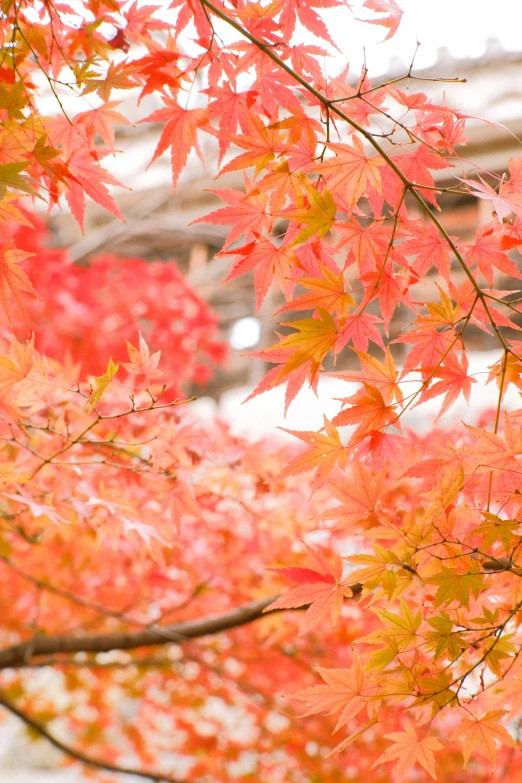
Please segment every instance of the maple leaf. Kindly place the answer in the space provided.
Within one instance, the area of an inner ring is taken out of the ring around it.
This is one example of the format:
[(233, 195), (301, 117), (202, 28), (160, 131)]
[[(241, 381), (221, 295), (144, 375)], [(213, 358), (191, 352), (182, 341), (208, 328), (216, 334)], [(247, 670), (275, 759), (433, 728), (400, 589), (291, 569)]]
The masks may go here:
[(327, 376), (336, 378), (351, 382), (360, 382), (376, 388), (381, 394), (385, 403), (388, 405), (395, 399), (400, 402), (404, 398), (398, 382), (398, 374), (390, 349), (386, 347), (384, 362), (381, 362), (376, 358), (356, 349), (353, 349), (357, 355), (361, 364), (362, 371), (346, 371), (335, 373), (326, 373)]
[(375, 270), (377, 264), (385, 255), (390, 242), (390, 230), (380, 222), (371, 222), (367, 225), (362, 225), (354, 218), (349, 221), (337, 221), (336, 230), (341, 234), (341, 238), (337, 245), (337, 249), (342, 249), (347, 246), (349, 251), (346, 262), (347, 267), (356, 261), (361, 277)]
[(520, 453), (518, 439), (514, 438), (511, 429), (507, 425), (503, 434), (503, 439), (496, 434), (482, 429), (466, 425), (466, 429), (476, 438), (478, 444), (463, 448), (461, 456), (466, 460), (467, 465), (478, 474), (487, 472), (495, 476), (504, 471), (514, 470), (518, 471), (521, 467), (515, 457)]
[(385, 627), (358, 640), (362, 643), (381, 643), (384, 638), (392, 639), (398, 651), (405, 651), (418, 644), (418, 631), (422, 623), (422, 613), (419, 611), (414, 614), (412, 610), (405, 601), (401, 600), (400, 605), (400, 615), (386, 610), (381, 610), (375, 609), (374, 611), (381, 620)]
[(336, 346), (337, 351), (340, 352), (347, 343), (352, 340), (354, 348), (364, 353), (368, 351), (369, 341), (375, 342), (384, 352), (385, 348), (380, 332), (375, 324), (382, 323), (382, 320), (376, 316), (366, 312), (361, 313), (355, 313), (346, 317), (342, 326)]
[(441, 573), (435, 575), (426, 579), (426, 583), (435, 584), (439, 586), (435, 599), (434, 606), (437, 607), (443, 604), (450, 603), (456, 601), (467, 609), (470, 607), (470, 592), (476, 598), (486, 587), (483, 577), (480, 573), (473, 572), (469, 573), (458, 573), (443, 565)]
[(228, 281), (255, 269), (254, 280), (254, 286), (256, 294), (256, 307), (258, 311), (275, 277), (287, 300), (290, 299), (295, 285), (295, 275), (297, 264), (297, 259), (287, 244), (278, 246), (269, 238), (260, 236), (253, 230), (254, 239), (242, 246), (221, 252), (219, 256), (240, 256), (239, 260), (235, 263), (224, 282)]
[(41, 198), (38, 194), (36, 185), (30, 177), (22, 173), (29, 165), (29, 161), (17, 162), (8, 163), (4, 165), (0, 165), (0, 202), (5, 196), (8, 188)]
[(284, 149), (282, 144), (283, 132), (270, 126), (266, 126), (259, 117), (249, 112), (246, 119), (245, 133), (240, 136), (222, 134), (240, 147), (247, 150), (232, 160), (221, 169), (219, 176), (231, 171), (240, 170), (254, 166), (256, 176)]
[(267, 607), (264, 611), (293, 608), (309, 605), (300, 628), (300, 635), (309, 631), (320, 621), (329, 614), (332, 626), (338, 622), (344, 599), (353, 596), (351, 588), (341, 583), (343, 571), (342, 559), (333, 552), (333, 563), (329, 562), (320, 550), (307, 547), (311, 556), (315, 561), (319, 570), (292, 567), (288, 568), (272, 568), (300, 585), (279, 598)]
[(294, 333), (282, 338), (279, 344), (271, 347), (268, 351), (284, 348), (290, 348), (294, 349), (292, 354), (280, 371), (278, 379), (283, 378), (298, 367), (311, 361), (311, 379), (314, 380), (318, 373), (323, 360), (336, 343), (339, 333), (337, 325), (331, 315), (321, 308), (318, 309), (320, 317), (289, 322), (283, 322), (283, 325), (292, 327), (296, 330)]
[(187, 162), (190, 151), (194, 149), (203, 163), (203, 156), (198, 142), (197, 131), (207, 124), (207, 112), (203, 109), (183, 109), (175, 99), (165, 95), (161, 97), (166, 107), (155, 111), (139, 121), (140, 123), (151, 122), (167, 122), (159, 141), (149, 166), (171, 146), (172, 178), (173, 188), (175, 192), (180, 175)]
[(454, 623), (446, 612), (443, 611), (439, 617), (428, 618), (428, 623), (436, 630), (428, 633), (426, 638), (434, 652), (436, 658), (444, 655), (451, 660), (456, 660), (469, 645), (460, 634), (454, 631)]
[(336, 427), (324, 415), (324, 425), (325, 433), (317, 432), (295, 431), (280, 428), (308, 444), (309, 448), (289, 463), (280, 474), (281, 478), (316, 469), (314, 484), (316, 484), (332, 471), (336, 465), (346, 466), (347, 452), (341, 441)]
[(520, 523), (516, 520), (508, 519), (503, 519), (489, 512), (481, 511), (484, 520), (480, 525), (473, 530), (473, 535), (483, 535), (481, 546), (483, 551), (487, 551), (497, 540), (501, 540), (507, 556), (511, 549), (514, 531), (517, 529)]
[(120, 182), (98, 164), (96, 154), (86, 149), (78, 149), (71, 154), (66, 164), (67, 178), (67, 189), (65, 195), (74, 217), (83, 231), (84, 227), (85, 203), (85, 194), (124, 222), (124, 218), (120, 212), (106, 185), (122, 186)]
[(389, 599), (407, 587), (411, 582), (412, 576), (411, 572), (404, 568), (403, 564), (396, 553), (377, 544), (373, 544), (374, 554), (366, 554), (350, 556), (349, 560), (357, 564), (365, 564), (364, 568), (357, 569), (350, 573), (350, 581), (352, 585), (359, 582), (363, 582), (363, 594), (378, 587), (382, 587)]
[(408, 724), (404, 732), (395, 732), (384, 736), (388, 739), (392, 740), (394, 744), (388, 748), (372, 766), (372, 770), (376, 766), (386, 762), (399, 759), (395, 770), (395, 778), (398, 783), (406, 779), (413, 766), (418, 763), (425, 769), (432, 778), (436, 780), (434, 751), (441, 750), (443, 746), (438, 739), (426, 735), (419, 737), (414, 727)]
[(87, 134), (90, 139), (94, 139), (95, 135), (99, 134), (109, 149), (114, 153), (115, 133), (113, 125), (117, 125), (132, 126), (132, 123), (121, 113), (114, 110), (122, 102), (111, 102), (103, 104), (99, 107), (77, 114), (74, 119), (75, 123), (81, 123), (86, 130)]
[(0, 387), (5, 387), (10, 386), (23, 380), (28, 376), (34, 364), (34, 334), (30, 341), (25, 345), (21, 344), (13, 336), (10, 346), (10, 356), (0, 356)]
[(24, 309), (21, 294), (23, 292), (29, 293), (38, 298), (39, 296), (26, 273), (19, 265), (24, 259), (34, 255), (34, 254), (15, 248), (12, 241), (0, 246), (0, 302), (4, 310), (9, 314), (11, 298), (14, 298), (21, 312), (24, 313)]
[[(503, 398), (510, 384), (514, 384), (517, 388), (522, 389), (522, 364), (516, 355), (510, 354), (502, 356), (500, 360), (488, 368), (491, 370), (487, 380), (487, 384), (495, 378), (497, 386)], [(518, 352), (520, 349), (520, 341), (509, 341)]]
[(7, 192), (0, 200), (0, 219), (4, 224), (15, 223), (26, 226), (32, 227), (33, 223), (28, 218), (12, 201), (18, 201), (19, 197), (18, 193)]
[(386, 41), (395, 35), (400, 24), (403, 12), (394, 0), (365, 0), (364, 5), (366, 8), (384, 15), (377, 19), (363, 20), (367, 23), (379, 25), (389, 28), (386, 37), (382, 40)]
[(248, 90), (244, 92), (238, 92), (235, 84), (224, 81), (221, 86), (211, 85), (203, 92), (215, 99), (209, 103), (207, 108), (209, 118), (219, 120), (219, 133), (218, 140), (219, 148), (218, 167), (222, 162), (225, 154), (231, 143), (241, 118), (245, 117), (258, 95), (257, 90)]
[[(520, 218), (522, 217), (522, 199), (516, 189), (507, 187), (512, 183), (506, 183), (499, 193), (479, 176), (480, 184), (474, 181), (466, 179), (460, 180), (468, 186), (470, 193), (477, 198), (491, 201), (494, 211), (500, 222), (507, 218), (513, 213)], [(512, 163), (512, 158), (510, 164)]]
[(302, 201), (303, 183), (304, 174), (299, 170), (291, 170), (288, 160), (284, 159), (269, 164), (271, 171), (258, 182), (259, 188), (270, 193), (270, 203), (273, 213), (282, 212), (288, 197), (291, 202), (297, 205)]
[(343, 274), (335, 272), (320, 263), (320, 267), (323, 278), (303, 277), (299, 278), (299, 284), (310, 292), (301, 295), (281, 308), (278, 313), (293, 310), (315, 309), (319, 307), (333, 315), (336, 311), (341, 324), (343, 323), (348, 313), (349, 306), (355, 306), (355, 301), (346, 288)]
[(82, 95), (93, 92), (97, 92), (101, 100), (105, 102), (109, 101), (113, 89), (131, 89), (137, 86), (139, 83), (135, 77), (139, 71), (139, 67), (134, 64), (125, 61), (118, 63), (110, 62), (106, 72), (102, 78), (90, 78), (83, 90)]
[[(431, 189), (419, 189), (425, 199), (429, 201), (438, 209), (436, 198), (435, 183), (430, 170), (443, 170), (453, 165), (448, 159), (431, 151), (424, 145), (419, 145), (414, 152), (401, 153), (393, 155), (394, 161), (409, 180), (418, 184), (427, 186)], [(389, 168), (384, 168), (382, 173), (385, 189), (391, 191), (386, 195), (388, 202), (400, 199), (403, 189), (403, 183), (397, 180), (395, 173)], [(395, 185), (396, 191), (395, 199), (393, 199), (393, 191)]]
[(378, 297), (380, 304), (380, 309), (386, 334), (388, 334), (391, 321), (397, 306), (403, 303), (412, 309), (416, 310), (410, 294), (410, 281), (407, 275), (407, 270), (395, 271), (390, 258), (381, 271), (367, 273), (363, 279), (366, 286), (364, 299), (360, 306), (364, 307)]
[[(369, 458), (371, 465), (378, 469), (382, 468), (384, 464), (388, 461), (392, 464), (402, 464), (404, 440), (400, 435), (379, 430), (371, 430), (363, 440), (356, 445), (358, 456), (362, 459)], [(395, 422), (393, 426), (398, 426)]]
[(85, 408), (87, 412), (92, 412), (104, 393), (118, 371), (119, 365), (114, 363), (111, 357), (109, 361), (106, 372), (101, 376), (96, 377), (94, 380), (94, 386), (88, 399), (85, 404)]
[(130, 40), (136, 43), (142, 43), (146, 44), (152, 31), (158, 31), (169, 30), (170, 26), (168, 23), (153, 17), (154, 13), (162, 8), (161, 6), (149, 5), (139, 5), (136, 1), (127, 7), (123, 15), (126, 21), (125, 34)]
[[(272, 367), (251, 394), (246, 398), (245, 402), (272, 388), (287, 382), (285, 396), (285, 416), (290, 405), (304, 384), (308, 380), (312, 388), (316, 393), (318, 380), (317, 376), (313, 379), (311, 378), (312, 360), (309, 360), (288, 373), (282, 378), (280, 366)], [(293, 352), (287, 348), (279, 349), (275, 348), (249, 354), (252, 356), (271, 363), (285, 364), (292, 358)]]
[(301, 244), (313, 236), (317, 239), (325, 235), (335, 225), (337, 206), (331, 194), (325, 189), (321, 192), (304, 181), (303, 185), (308, 199), (308, 206), (296, 209), (291, 207), (280, 213), (287, 219), (307, 226), (299, 231), (298, 235), (291, 240), (290, 247)]
[(4, 497), (8, 498), (27, 507), (30, 511), (34, 519), (38, 521), (49, 520), (55, 524), (59, 525), (67, 524), (68, 520), (55, 511), (53, 506), (37, 502), (25, 491), (20, 488), (17, 495), (5, 493)]
[[(413, 271), (420, 277), (424, 277), (434, 264), (444, 279), (449, 280), (451, 266), (449, 245), (446, 240), (433, 224), (425, 224), (422, 220), (408, 225), (409, 232), (415, 237), (406, 240), (402, 243), (400, 249), (405, 256), (413, 255), (417, 257), (412, 266)], [(452, 236), (452, 240), (457, 239)]]
[(297, 0), (279, 0), (279, 6), (282, 11), (280, 19), (280, 23), (290, 39), (293, 34), (297, 20), (307, 29), (315, 35), (326, 40), (334, 46), (335, 45), (324, 23), (314, 10), (314, 7), (325, 8), (337, 7), (340, 3), (339, 0), (318, 0), (305, 4)]
[(144, 374), (149, 378), (160, 377), (164, 373), (157, 368), (161, 355), (161, 351), (157, 351), (151, 355), (149, 348), (142, 336), (141, 332), (138, 332), (139, 346), (139, 350), (129, 342), (126, 342), (130, 363), (123, 363), (123, 367), (129, 372), (137, 374)]
[(515, 635), (511, 633), (499, 637), (495, 636), (484, 640), (483, 645), (488, 651), (485, 656), (485, 662), (489, 669), (501, 680), (504, 674), (500, 661), (511, 658), (517, 654), (517, 646), (511, 641)]
[(376, 474), (354, 457), (350, 464), (351, 472), (351, 478), (348, 483), (343, 475), (333, 475), (328, 484), (335, 498), (341, 505), (333, 507), (322, 513), (321, 518), (338, 521), (338, 528), (346, 528), (358, 525), (369, 527), (379, 522), (381, 518), (380, 503), (384, 493), (383, 484), (383, 477), (380, 473)]
[(469, 366), (467, 357), (464, 352), (460, 361), (455, 354), (449, 354), (445, 357), (443, 366), (441, 366), (434, 372), (434, 376), (442, 379), (424, 390), (423, 390), (418, 401), (413, 407), (421, 404), (430, 399), (442, 394), (445, 394), (442, 406), (435, 419), (435, 423), (446, 412), (457, 399), (461, 391), (468, 405), (472, 382), (476, 384), (476, 379), (468, 376), (468, 370)]
[(374, 430), (379, 430), (393, 422), (398, 428), (401, 424), (397, 419), (396, 406), (386, 404), (380, 390), (368, 384), (364, 384), (364, 388), (347, 398), (341, 400), (343, 406), (350, 405), (352, 407), (344, 408), (333, 418), (332, 422), (336, 427), (358, 425), (350, 439), (350, 443), (356, 442), (363, 436)]
[(270, 233), (272, 229), (272, 219), (267, 210), (269, 195), (256, 187), (245, 177), (246, 193), (230, 189), (208, 190), (226, 202), (229, 206), (221, 208), (193, 221), (191, 225), (206, 223), (217, 225), (232, 225), (233, 229), (229, 233), (222, 249), (225, 250), (243, 235), (248, 237), (252, 233), (259, 237), (264, 232)]
[(332, 669), (319, 667), (315, 669), (326, 684), (313, 685), (293, 695), (292, 698), (307, 703), (307, 710), (302, 717), (322, 713), (329, 715), (340, 712), (339, 718), (334, 731), (336, 731), (361, 712), (376, 691), (376, 687), (365, 683), (365, 674), (359, 658), (354, 657), (352, 669)]
[(504, 273), (518, 278), (522, 278), (522, 274), (504, 251), (501, 250), (501, 238), (494, 229), (489, 225), (480, 227), (477, 231), (476, 240), (474, 243), (465, 243), (459, 247), (465, 251), (467, 263), (472, 267), (476, 264), (491, 287), (493, 284), (493, 269), (496, 268)]
[(325, 145), (334, 152), (335, 156), (327, 159), (311, 169), (320, 173), (326, 178), (328, 187), (331, 192), (343, 194), (351, 211), (361, 196), (365, 194), (369, 183), (379, 194), (382, 189), (380, 169), (383, 165), (383, 159), (378, 156), (367, 158), (362, 141), (355, 135), (353, 141), (353, 146), (348, 144), (329, 143)]
[(473, 750), (477, 747), (484, 756), (494, 765), (496, 757), (496, 741), (514, 748), (519, 748), (506, 728), (497, 721), (506, 714), (506, 710), (494, 710), (488, 712), (480, 718), (465, 718), (458, 727), (458, 737), (463, 741), (464, 768), (466, 768)]
[(397, 338), (392, 342), (399, 342), (412, 344), (413, 346), (407, 355), (403, 365), (402, 377), (406, 376), (412, 371), (419, 368), (424, 375), (429, 374), (429, 371), (425, 370), (424, 366), (433, 368), (439, 364), (443, 356), (447, 355), (454, 339), (453, 333), (449, 331), (438, 331), (436, 327), (430, 328), (423, 327), (419, 324), (420, 329), (408, 333)]

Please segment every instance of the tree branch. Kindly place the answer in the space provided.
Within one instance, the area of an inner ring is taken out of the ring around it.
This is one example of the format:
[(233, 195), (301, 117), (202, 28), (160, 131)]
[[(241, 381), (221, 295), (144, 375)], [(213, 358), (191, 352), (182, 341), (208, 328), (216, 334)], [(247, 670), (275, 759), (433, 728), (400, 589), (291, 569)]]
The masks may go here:
[(148, 628), (133, 632), (116, 632), (85, 636), (40, 636), (0, 651), (0, 669), (24, 667), (34, 656), (53, 655), (63, 653), (101, 653), (119, 649), (126, 650), (160, 645), (170, 642), (180, 643), (184, 641), (218, 633), (253, 622), (261, 617), (265, 609), (279, 597), (270, 597), (251, 602), (221, 615), (214, 615), (156, 628)]
[(69, 746), (50, 733), (44, 725), (21, 710), (0, 693), (0, 705), (17, 717), (27, 726), (36, 732), (64, 754), (88, 766), (115, 773), (130, 775), (144, 779), (155, 781), (159, 783), (182, 783), (165, 773), (143, 771), (133, 768), (121, 767), (91, 756)]
[[(218, 633), (249, 624), (261, 618), (264, 612), (279, 596), (275, 595), (267, 598), (250, 602), (221, 615), (213, 615), (161, 627), (146, 628), (139, 631), (130, 632), (126, 631), (83, 636), (58, 635), (54, 636), (39, 636), (0, 651), (0, 669), (13, 668), (21, 668), (29, 666), (34, 657), (76, 653), (101, 653), (116, 650), (128, 650), (161, 645), (171, 642), (178, 643)], [(353, 596), (360, 595), (363, 585), (355, 584), (351, 586)], [(284, 609), (275, 609), (274, 612), (289, 611)]]

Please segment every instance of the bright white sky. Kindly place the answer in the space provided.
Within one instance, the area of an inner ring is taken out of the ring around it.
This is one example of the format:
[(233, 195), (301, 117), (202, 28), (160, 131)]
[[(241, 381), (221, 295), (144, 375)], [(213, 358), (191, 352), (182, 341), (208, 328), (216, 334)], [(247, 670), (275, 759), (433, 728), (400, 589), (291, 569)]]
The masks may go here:
[[(404, 12), (401, 25), (396, 36), (388, 42), (380, 43), (385, 35), (385, 27), (366, 25), (360, 27), (360, 35), (354, 35), (355, 30), (342, 30), (342, 24), (328, 23), (333, 36), (346, 58), (362, 64), (362, 37), (366, 45), (366, 61), (372, 75), (387, 71), (390, 58), (398, 57), (408, 66), (418, 40), (422, 44), (416, 58), (417, 67), (425, 67), (435, 62), (438, 47), (447, 47), (455, 57), (462, 59), (468, 57), (478, 58), (483, 54), (488, 37), (497, 38), (506, 50), (522, 51), (522, 0), (396, 0)], [(338, 11), (331, 11), (332, 16), (337, 16)], [(374, 44), (368, 43), (373, 38)]]

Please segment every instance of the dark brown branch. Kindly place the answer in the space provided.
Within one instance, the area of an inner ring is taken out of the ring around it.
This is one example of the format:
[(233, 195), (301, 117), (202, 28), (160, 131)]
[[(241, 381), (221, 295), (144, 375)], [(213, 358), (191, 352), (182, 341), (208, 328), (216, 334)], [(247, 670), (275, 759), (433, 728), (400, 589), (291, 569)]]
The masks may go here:
[(34, 657), (44, 655), (48, 656), (71, 653), (100, 653), (115, 650), (127, 650), (160, 645), (170, 642), (178, 643), (208, 635), (215, 634), (253, 622), (261, 617), (265, 608), (275, 601), (278, 596), (271, 596), (267, 598), (251, 602), (224, 614), (209, 616), (193, 620), (189, 620), (158, 628), (149, 628), (138, 631), (106, 633), (88, 636), (40, 636), (28, 641), (0, 651), (0, 669), (23, 667)]
[[(28, 641), (0, 651), (0, 669), (27, 667), (35, 657), (79, 653), (102, 653), (117, 650), (132, 650), (147, 647), (163, 645), (170, 642), (177, 643), (219, 633), (251, 623), (261, 618), (265, 609), (280, 596), (276, 595), (248, 603), (221, 615), (214, 615), (155, 628), (145, 628), (139, 631), (126, 631), (83, 636), (62, 635), (52, 636), (38, 636)], [(354, 597), (362, 592), (362, 585), (356, 584), (351, 586)], [(276, 611), (289, 611), (277, 609)]]
[(27, 726), (36, 732), (64, 754), (88, 766), (110, 772), (129, 775), (162, 783), (180, 783), (177, 779), (165, 774), (157, 772), (148, 772), (132, 768), (118, 766), (86, 754), (66, 744), (50, 733), (44, 725), (21, 710), (0, 694), (0, 705), (17, 717)]

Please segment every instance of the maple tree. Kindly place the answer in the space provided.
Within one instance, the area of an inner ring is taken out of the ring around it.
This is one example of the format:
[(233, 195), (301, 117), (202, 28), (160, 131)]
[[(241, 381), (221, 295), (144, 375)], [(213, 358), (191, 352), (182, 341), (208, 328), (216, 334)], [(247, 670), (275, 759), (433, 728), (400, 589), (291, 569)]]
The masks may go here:
[[(508, 387), (522, 388), (522, 341), (514, 339), (522, 304), (505, 279), (521, 277), (518, 249), (522, 243), (522, 165), (511, 159), (504, 177), (476, 171), (464, 154), (466, 115), (419, 92), (413, 66), (402, 77), (372, 84), (368, 71), (327, 73), (323, 59), (336, 48), (328, 30), (329, 9), (364, 15), (390, 39), (403, 14), (395, 0), (366, 0), (355, 8), (340, 0), (273, 2), (174, 0), (166, 7), (102, 0), (55, 4), (50, 0), (2, 0), (0, 38), (0, 302), (7, 318), (0, 346), (0, 553), (1, 603), (0, 706), (97, 776), (121, 772), (159, 781), (231, 780), (255, 774), (259, 780), (348, 779), (395, 780), (521, 780), (518, 733), (522, 706), (521, 411), (504, 403)], [(256, 444), (233, 435), (223, 423), (199, 424), (182, 392), (187, 383), (206, 380), (209, 364), (224, 358), (213, 315), (172, 266), (106, 256), (81, 269), (45, 243), (45, 229), (29, 204), (66, 205), (82, 229), (87, 197), (122, 218), (111, 189), (120, 184), (102, 162), (115, 148), (114, 126), (130, 124), (115, 96), (120, 89), (140, 100), (153, 94), (162, 106), (139, 120), (162, 126), (151, 164), (170, 149), (174, 188), (181, 188), (190, 154), (205, 158), (202, 138), (217, 147), (217, 175), (244, 171), (244, 188), (214, 190), (226, 204), (203, 219), (231, 229), (220, 255), (231, 260), (229, 279), (253, 271), (258, 309), (274, 285), (285, 299), (278, 341), (255, 355), (273, 365), (251, 396), (285, 384), (287, 408), (305, 383), (316, 390), (325, 374), (355, 384), (319, 432), (296, 431), (296, 449), (273, 440)], [(458, 423), (446, 415), (461, 394), (468, 401), (474, 384), (465, 340), (474, 326), (497, 340), (500, 358), (484, 370), (498, 391), (497, 407)], [(439, 213), (440, 195), (472, 195), (491, 204), (491, 218), (470, 241), (449, 234)], [(408, 429), (408, 411), (435, 399), (441, 400), (432, 431), (421, 435)], [(408, 326), (396, 336), (391, 324), (398, 308), (408, 311)], [(332, 361), (349, 354), (361, 369), (332, 369)], [(56, 110), (42, 111), (43, 92), (51, 93)], [(67, 111), (63, 95), (74, 96), (81, 111)], [(411, 346), (401, 367), (396, 349), (399, 343)], [(303, 27), (317, 39), (313, 46), (299, 41)]]

